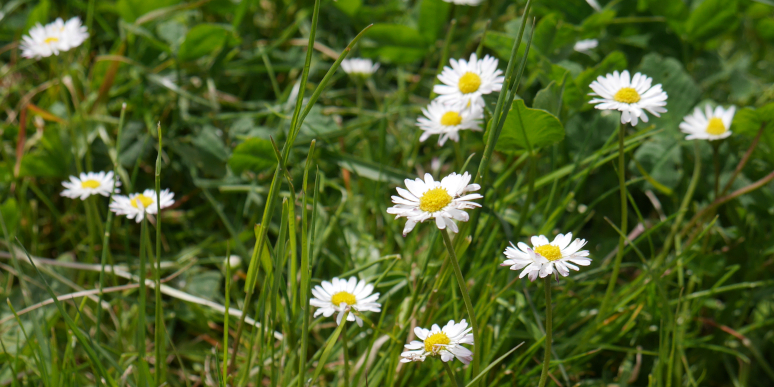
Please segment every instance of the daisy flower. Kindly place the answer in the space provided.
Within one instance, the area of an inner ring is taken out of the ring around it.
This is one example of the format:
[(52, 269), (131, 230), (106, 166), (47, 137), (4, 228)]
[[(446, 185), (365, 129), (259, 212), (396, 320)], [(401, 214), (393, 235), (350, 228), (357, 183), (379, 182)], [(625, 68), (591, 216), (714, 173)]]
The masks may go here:
[[(151, 214), (157, 214), (156, 191), (152, 189), (146, 189), (144, 192), (131, 194), (129, 196), (119, 195), (115, 196), (110, 206), (110, 210), (114, 212), (118, 215), (126, 215), (128, 219), (135, 219), (137, 223), (142, 221), (146, 213)], [(174, 194), (167, 189), (163, 189), (160, 194), (160, 208), (166, 208), (174, 204)]]
[(661, 85), (651, 86), (653, 79), (637, 72), (632, 78), (627, 70), (626, 70), (619, 74), (617, 70), (612, 74), (608, 74), (604, 77), (600, 76), (589, 85), (593, 92), (588, 95), (600, 97), (592, 99), (589, 103), (596, 104), (595, 108), (602, 110), (617, 110), (621, 112), (621, 124), (630, 123), (635, 127), (640, 119), (648, 123), (648, 117), (645, 110), (658, 117), (667, 110), (665, 109), (667, 97), (667, 93), (663, 91)]
[(53, 55), (57, 55), (61, 52), (67, 51), (82, 44), (89, 35), (85, 26), (81, 26), (81, 20), (77, 17), (69, 19), (66, 23), (60, 18), (56, 19), (55, 21), (44, 26), (39, 23), (30, 29), (28, 35), (24, 36), (21, 43), (22, 53), (23, 57), (36, 59)]
[(482, 95), (500, 91), (504, 80), (501, 70), (497, 69), (498, 60), (487, 55), (482, 59), (477, 59), (476, 53), (472, 53), (468, 62), (464, 59), (450, 59), (451, 67), (446, 66), (438, 78), (443, 84), (435, 85), (433, 91), (439, 95), (438, 100), (452, 105), (460, 109), (475, 105), (481, 107), (485, 106)]
[(440, 355), (443, 362), (447, 362), (452, 361), (455, 357), (461, 361), (465, 365), (469, 364), (473, 358), (473, 352), (461, 345), (464, 344), (474, 345), (474, 336), (470, 333), (472, 329), (468, 327), (467, 321), (463, 319), (458, 323), (451, 319), (442, 329), (437, 324), (433, 324), (430, 330), (417, 327), (414, 330), (415, 335), (422, 341), (415, 340), (404, 346), (408, 351), (401, 353), (401, 362), (406, 363), (414, 361), (424, 361), (427, 356), (435, 356)]
[(586, 53), (591, 50), (597, 47), (598, 45), (598, 40), (596, 39), (590, 39), (586, 40), (581, 40), (575, 43), (574, 48), (574, 50), (582, 53)]
[(736, 107), (732, 106), (727, 109), (723, 109), (720, 105), (713, 111), (709, 104), (706, 104), (704, 113), (697, 107), (691, 115), (686, 116), (680, 126), (681, 131), (688, 134), (686, 140), (700, 139), (713, 140), (723, 139), (731, 135), (730, 127), (734, 117)]
[(392, 201), (396, 205), (387, 209), (387, 213), (396, 215), (396, 219), (402, 217), (406, 217), (407, 221), (403, 231), (404, 237), (414, 228), (416, 224), (435, 217), (437, 227), (442, 230), (448, 228), (455, 233), (459, 231), (453, 220), (466, 221), (470, 218), (464, 210), (481, 206), (480, 204), (470, 201), (484, 197), (479, 194), (466, 194), (481, 189), (479, 184), (468, 184), (472, 176), (466, 172), (461, 175), (453, 173), (445, 177), (439, 182), (434, 180), (431, 174), (426, 173), (423, 180), (419, 178), (413, 180), (405, 179), (406, 190), (398, 186), (397, 190), (400, 196), (392, 196)]
[(578, 272), (580, 266), (589, 266), (591, 262), (588, 250), (580, 250), (587, 242), (583, 239), (572, 240), (572, 233), (557, 235), (553, 242), (549, 243), (548, 239), (543, 235), (531, 237), (532, 248), (520, 241), (517, 247), (512, 244), (505, 249), (504, 253), (507, 258), (500, 266), (510, 266), (510, 270), (519, 270), (524, 268), (519, 277), (529, 276), (530, 281), (534, 281), (537, 277), (544, 278), (556, 272), (565, 277), (569, 275), (569, 268)]
[[(84, 200), (91, 195), (98, 194), (106, 197), (110, 195), (114, 184), (114, 176), (112, 171), (102, 172), (96, 172), (81, 173), (78, 177), (74, 176), (70, 176), (69, 180), (61, 183), (66, 188), (60, 195), (72, 199), (77, 198)], [(115, 186), (120, 186), (120, 182), (115, 181)], [(117, 188), (115, 192), (120, 192)]]
[(469, 109), (458, 109), (434, 99), (429, 106), (422, 109), (424, 116), (417, 119), (417, 126), (424, 131), (419, 141), (424, 141), (432, 135), (440, 135), (438, 141), (438, 146), (443, 146), (447, 139), (451, 139), (456, 142), (459, 142), (459, 131), (467, 129), (477, 131), (481, 131), (480, 127), (483, 117), (483, 109), (479, 106), (473, 106)]
[[(353, 309), (359, 312), (369, 311), (376, 312), (381, 312), (381, 304), (375, 302), (379, 299), (379, 293), (373, 293), (374, 286), (362, 280), (358, 281), (356, 277), (352, 276), (349, 280), (333, 278), (331, 282), (325, 281), (320, 285), (315, 286), (312, 290), (313, 298), (309, 300), (311, 305), (319, 309), (315, 310), (314, 318), (321, 314), (325, 317), (330, 317), (333, 313), (338, 312), (336, 320), (337, 324), (340, 325), (344, 312)], [(347, 315), (347, 321), (356, 321), (359, 326), (363, 327), (363, 320), (352, 312)]]
[(348, 75), (367, 77), (373, 74), (380, 67), (380, 63), (373, 63), (371, 59), (353, 58), (351, 59), (344, 59), (341, 63), (341, 67)]

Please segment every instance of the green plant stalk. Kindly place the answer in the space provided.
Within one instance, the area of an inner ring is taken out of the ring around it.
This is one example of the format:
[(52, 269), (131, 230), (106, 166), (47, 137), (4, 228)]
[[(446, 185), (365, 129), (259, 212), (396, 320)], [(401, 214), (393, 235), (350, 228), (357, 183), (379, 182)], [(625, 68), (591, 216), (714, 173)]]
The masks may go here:
[(225, 300), (224, 307), (225, 305), (224, 322), (223, 349), (224, 349), (222, 369), (223, 371), (223, 387), (227, 387), (228, 376), (227, 372), (228, 362), (228, 344), (229, 322), (230, 292), (231, 273), (229, 252), (227, 250), (226, 261), (225, 292)]
[(474, 364), (472, 377), (476, 377), (478, 373), (478, 369), (474, 366), (479, 362), (475, 361), (482, 355), (476, 351), (481, 348), (483, 343), (480, 340), (480, 334), (475, 314), (475, 310), (468, 293), (466, 283), (460, 268), (454, 247), (450, 237), (448, 230), (442, 230), (441, 233), (451, 261), (458, 284), (470, 319), (474, 341), (474, 346), (473, 350), (474, 356)]
[[(307, 184), (308, 174), (316, 142), (314, 139), (311, 143), (304, 171), (302, 186), (302, 209), (301, 242), (302, 246), (300, 271), (301, 275), (300, 291), (298, 296), (299, 300), (299, 304), (303, 313), (302, 320), (303, 329), (301, 336), (301, 350), (299, 354), (299, 370), (298, 387), (303, 387), (304, 377), (306, 373), (307, 353), (310, 321), (309, 320), (308, 295), (311, 281), (311, 276), (309, 258), (310, 256), (308, 231), (308, 214), (307, 201), (308, 189)], [(314, 208), (316, 203), (313, 198), (313, 219), (314, 217)]]
[(545, 287), (546, 313), (545, 328), (545, 349), (543, 365), (540, 379), (538, 387), (543, 387), (546, 385), (549, 369), (551, 357), (552, 333), (552, 303), (551, 284), (552, 276), (547, 276), (544, 281)]
[(461, 387), (458, 382), (456, 378), (455, 374), (452, 368), (448, 362), (441, 361), (441, 362), (445, 369), (447, 374), (452, 381), (454, 387)]
[(618, 166), (618, 175), (620, 191), (621, 211), (621, 227), (620, 225), (621, 234), (619, 238), (618, 248), (611, 277), (607, 287), (597, 319), (602, 319), (606, 315), (609, 302), (616, 284), (624, 252), (627, 235), (628, 207), (625, 174), (625, 138), (626, 124), (622, 123), (619, 126), (619, 143)]
[[(105, 266), (107, 262), (108, 254), (110, 249), (109, 244), (110, 235), (114, 214), (112, 211), (108, 210), (105, 228), (102, 243), (102, 251), (100, 264), (99, 285), (99, 293), (97, 305), (97, 310), (96, 314), (97, 318), (95, 338), (95, 346), (99, 347), (99, 342), (102, 311), (103, 291), (105, 279)], [(112, 198), (115, 193), (118, 180), (118, 164), (120, 149), (120, 138), (124, 123), (126, 108), (126, 104), (124, 103), (121, 110), (115, 145), (115, 152), (113, 160), (113, 174), (114, 184), (112, 188), (108, 199), (108, 203), (112, 202)]]
[[(164, 367), (166, 363), (164, 351), (166, 341), (164, 335), (163, 306), (162, 304), (160, 275), (161, 271), (161, 233), (160, 180), (162, 157), (162, 131), (159, 123), (157, 127), (158, 143), (158, 151), (155, 169), (156, 213), (156, 252), (155, 256), (156, 262), (156, 269), (154, 270), (155, 294), (155, 326), (154, 330), (155, 338), (155, 379), (156, 387), (165, 383), (165, 376)], [(224, 347), (224, 353), (228, 349)], [(224, 379), (227, 377), (224, 373)]]
[(342, 348), (344, 360), (343, 375), (344, 387), (349, 387), (349, 377), (350, 373), (349, 366), (348, 343), (347, 338), (347, 321), (342, 321), (343, 328), (341, 338), (342, 336)]
[(141, 232), (139, 256), (139, 297), (137, 329), (137, 342), (139, 377), (139, 387), (148, 387), (146, 376), (145, 343), (146, 334), (145, 329), (145, 321), (146, 315), (145, 311), (146, 305), (146, 256), (145, 252), (146, 246), (147, 224), (147, 214), (143, 214), (143, 218), (141, 226)]

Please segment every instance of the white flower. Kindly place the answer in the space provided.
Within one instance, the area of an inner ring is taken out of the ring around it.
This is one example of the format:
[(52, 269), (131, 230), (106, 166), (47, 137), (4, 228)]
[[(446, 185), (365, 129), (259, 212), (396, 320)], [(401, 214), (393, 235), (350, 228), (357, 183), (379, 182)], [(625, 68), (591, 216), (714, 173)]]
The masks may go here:
[(574, 50), (579, 52), (586, 53), (591, 50), (597, 47), (598, 45), (598, 40), (594, 39), (590, 39), (586, 40), (581, 40), (575, 43), (574, 48)]
[(459, 142), (459, 131), (467, 129), (477, 131), (481, 131), (480, 127), (483, 117), (483, 109), (479, 106), (475, 105), (468, 109), (459, 109), (443, 103), (435, 99), (432, 103), (422, 110), (424, 117), (418, 118), (417, 124), (424, 132), (420, 138), (420, 141), (424, 141), (432, 135), (440, 135), (438, 141), (438, 146), (443, 146), (447, 139), (451, 139), (456, 142)]
[(596, 81), (592, 82), (590, 87), (594, 92), (588, 95), (602, 97), (593, 99), (589, 103), (596, 104), (595, 108), (602, 110), (617, 110), (621, 112), (621, 123), (625, 124), (631, 122), (634, 127), (640, 118), (645, 122), (649, 122), (645, 110), (658, 117), (667, 110), (665, 109), (667, 97), (667, 93), (663, 91), (660, 84), (651, 87), (652, 79), (638, 72), (631, 78), (627, 69), (619, 74), (617, 70), (612, 74), (607, 74), (606, 77), (599, 76)]
[(519, 270), (524, 268), (519, 277), (529, 276), (530, 281), (534, 281), (537, 277), (544, 278), (554, 273), (554, 269), (560, 274), (565, 277), (569, 275), (569, 268), (578, 272), (580, 266), (589, 266), (591, 262), (588, 250), (580, 250), (587, 242), (583, 239), (572, 240), (572, 233), (557, 235), (553, 242), (549, 243), (548, 239), (543, 235), (531, 237), (532, 248), (520, 241), (517, 247), (512, 244), (505, 249), (504, 253), (507, 258), (500, 266), (510, 266), (510, 270)]
[(240, 256), (236, 255), (230, 255), (225, 261), (224, 263), (229, 266), (230, 269), (233, 270), (239, 269), (241, 267), (241, 263), (242, 261)]
[(462, 5), (475, 6), (480, 4), (483, 0), (443, 0), (448, 3), (452, 3), (458, 5)]
[[(82, 173), (78, 177), (74, 176), (70, 176), (69, 180), (61, 183), (66, 189), (60, 194), (62, 196), (74, 199), (79, 198), (83, 200), (92, 195), (97, 194), (108, 197), (113, 189), (114, 180), (112, 171), (106, 172), (102, 171), (97, 173), (94, 172)], [(120, 182), (116, 181), (115, 185), (120, 187)], [(117, 188), (115, 192), (120, 192)]]
[[(115, 196), (110, 206), (110, 210), (114, 212), (118, 215), (126, 215), (128, 219), (135, 219), (137, 223), (141, 222), (146, 214), (157, 214), (156, 191), (151, 189), (147, 189), (141, 193), (135, 193), (128, 196), (120, 195)], [(166, 208), (174, 204), (174, 194), (167, 189), (163, 189), (160, 194), (160, 208)]]
[(484, 106), (483, 95), (501, 91), (504, 78), (501, 70), (497, 69), (498, 60), (487, 55), (482, 59), (477, 59), (476, 53), (472, 53), (468, 62), (464, 59), (450, 59), (451, 67), (446, 66), (438, 78), (443, 84), (435, 85), (433, 91), (439, 95), (438, 100), (461, 109), (471, 106)]
[(480, 189), (479, 184), (468, 184), (472, 176), (466, 172), (462, 175), (453, 173), (445, 177), (439, 182), (434, 180), (430, 174), (426, 173), (423, 180), (419, 178), (414, 180), (406, 179), (405, 182), (407, 190), (400, 187), (396, 188), (400, 196), (392, 196), (392, 201), (396, 205), (387, 209), (387, 213), (396, 215), (396, 219), (402, 217), (406, 217), (407, 221), (403, 231), (405, 237), (417, 224), (434, 217), (437, 227), (442, 230), (448, 227), (453, 232), (458, 232), (457, 226), (452, 219), (463, 221), (468, 221), (469, 215), (463, 210), (481, 206), (480, 204), (469, 201), (482, 198), (481, 194), (466, 194)]
[(450, 320), (442, 329), (435, 323), (430, 330), (417, 327), (413, 330), (415, 334), (420, 341), (415, 340), (404, 346), (408, 351), (401, 353), (401, 362), (406, 363), (414, 361), (424, 361), (427, 356), (433, 356), (440, 355), (443, 362), (448, 362), (456, 358), (466, 365), (472, 361), (473, 353), (468, 349), (460, 344), (474, 344), (474, 336), (470, 333), (473, 328), (469, 328), (466, 322), (463, 318), (459, 323), (455, 324), (454, 320)]
[(697, 107), (691, 115), (686, 116), (680, 126), (681, 131), (688, 134), (686, 140), (700, 139), (713, 140), (723, 139), (731, 135), (730, 127), (735, 113), (735, 106), (732, 106), (726, 110), (719, 106), (713, 111), (709, 104), (706, 104), (704, 113)]
[(360, 312), (368, 311), (377, 312), (381, 312), (381, 304), (377, 303), (380, 293), (373, 293), (374, 286), (363, 281), (359, 281), (353, 276), (349, 280), (333, 278), (331, 282), (323, 281), (321, 285), (316, 286), (311, 290), (314, 298), (310, 299), (310, 305), (320, 309), (315, 310), (314, 318), (321, 314), (325, 317), (330, 317), (333, 313), (338, 312), (336, 322), (340, 325), (344, 312), (349, 310), (351, 312), (347, 316), (347, 321), (356, 321), (358, 325), (362, 327), (363, 323), (362, 319), (353, 313), (350, 309)]
[(372, 75), (380, 67), (380, 63), (373, 63), (371, 59), (351, 58), (353, 59), (344, 59), (341, 63), (341, 67), (347, 74), (360, 76), (365, 77)]
[(66, 23), (60, 18), (56, 19), (55, 21), (44, 26), (37, 24), (29, 30), (29, 35), (23, 37), (21, 45), (22, 51), (22, 56), (28, 58), (40, 58), (58, 54), (69, 50), (82, 44), (89, 35), (86, 27), (81, 25), (81, 20), (77, 17), (69, 19)]

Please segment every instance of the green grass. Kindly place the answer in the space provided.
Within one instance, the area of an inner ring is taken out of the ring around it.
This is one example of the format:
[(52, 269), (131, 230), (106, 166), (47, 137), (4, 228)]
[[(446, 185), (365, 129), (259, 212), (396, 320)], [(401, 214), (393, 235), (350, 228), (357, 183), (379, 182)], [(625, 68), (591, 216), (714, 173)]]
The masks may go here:
[[(774, 384), (774, 202), (773, 5), (764, 0), (601, 1), (600, 12), (583, 1), (489, 0), (477, 7), (453, 6), (440, 0), (234, 1), (121, 0), (21, 1), (0, 4), (0, 299), (0, 386), (310, 386), (543, 386), (768, 386)], [(432, 98), (436, 76), (451, 59), (467, 58), (474, 52), (496, 56), (505, 79), (502, 92), (486, 95), (485, 131), (462, 131), (460, 141), (438, 146), (436, 135), (421, 143), (415, 121)], [(448, 234), (429, 220), (402, 237), (405, 220), (386, 214), (396, 187), (427, 172), (439, 179), (452, 172), (472, 174), (484, 197), (457, 234)], [(665, 115), (619, 131), (619, 116), (593, 109), (588, 85), (599, 75), (625, 69), (650, 75), (670, 95)], [(593, 264), (565, 277), (532, 282), (501, 266), (507, 244), (568, 232), (587, 241)], [(60, 182), (81, 171), (110, 171), (120, 177), (120, 194), (169, 188), (176, 204), (140, 224), (108, 211), (109, 198), (66, 199)], [(311, 288), (328, 279), (353, 276), (369, 281), (381, 295), (382, 313), (360, 313), (364, 326), (335, 324), (335, 317), (313, 317)], [(398, 362), (416, 326), (444, 325), (464, 318), (475, 327), (474, 362)], [(32, 25), (80, 15), (92, 36), (80, 47), (37, 61), (22, 58), (18, 42)], [(721, 141), (686, 141), (678, 127), (684, 116), (707, 103), (738, 107), (730, 137)], [(374, 77), (350, 78), (339, 67), (345, 57), (371, 57), (382, 64)], [(576, 40), (598, 38), (599, 46), (587, 54), (573, 51)], [(227, 267), (232, 253), (242, 258), (240, 266)]]

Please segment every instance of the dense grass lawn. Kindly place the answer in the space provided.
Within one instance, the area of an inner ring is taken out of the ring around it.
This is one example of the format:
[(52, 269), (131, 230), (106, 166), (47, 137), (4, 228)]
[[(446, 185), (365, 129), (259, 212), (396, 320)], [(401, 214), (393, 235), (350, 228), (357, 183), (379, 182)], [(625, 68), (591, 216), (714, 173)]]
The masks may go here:
[(760, 0), (6, 0), (0, 10), (0, 299), (0, 386), (345, 386), (619, 386), (774, 386), (774, 1)]

